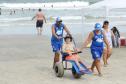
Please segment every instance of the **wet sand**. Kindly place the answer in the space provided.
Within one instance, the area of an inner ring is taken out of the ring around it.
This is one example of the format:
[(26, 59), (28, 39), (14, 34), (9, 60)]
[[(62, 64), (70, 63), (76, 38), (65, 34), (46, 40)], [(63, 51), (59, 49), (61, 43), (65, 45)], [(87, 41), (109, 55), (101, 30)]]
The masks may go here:
[[(0, 36), (0, 84), (53, 84), (78, 84), (125, 84), (126, 80), (126, 47), (124, 48), (113, 49), (113, 53), (110, 60), (109, 61), (109, 65), (108, 67), (102, 67), (103, 77), (99, 77), (96, 75), (83, 75), (81, 79), (74, 79), (71, 73), (71, 71), (65, 71), (64, 77), (60, 78), (57, 78), (55, 75), (53, 70), (52, 69), (53, 55), (52, 50), (50, 44), (50, 38), (45, 36), (40, 36), (40, 37), (33, 35), (12, 35), (10, 36), (6, 35), (2, 35), (4, 36)], [(90, 66), (92, 62), (91, 54), (89, 49), (84, 49), (82, 54), (80, 54), (81, 58), (83, 59), (88, 66)], [(80, 41), (79, 46), (82, 44)], [(102, 61), (102, 66), (103, 66), (103, 62)]]

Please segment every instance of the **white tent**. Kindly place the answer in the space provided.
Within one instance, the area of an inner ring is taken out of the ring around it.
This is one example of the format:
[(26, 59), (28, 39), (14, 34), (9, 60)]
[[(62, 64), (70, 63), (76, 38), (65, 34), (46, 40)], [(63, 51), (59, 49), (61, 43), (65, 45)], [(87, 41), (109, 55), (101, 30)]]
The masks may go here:
[(126, 0), (103, 0), (105, 1), (101, 1), (96, 3), (89, 6), (89, 8), (97, 8), (106, 7), (110, 9), (115, 8), (126, 8)]
[(126, 0), (103, 0), (105, 1), (101, 1), (91, 5), (87, 8), (92, 9), (96, 9), (101, 8), (105, 8), (106, 14), (105, 13), (106, 17), (106, 19), (109, 15), (110, 9), (124, 8), (126, 8)]

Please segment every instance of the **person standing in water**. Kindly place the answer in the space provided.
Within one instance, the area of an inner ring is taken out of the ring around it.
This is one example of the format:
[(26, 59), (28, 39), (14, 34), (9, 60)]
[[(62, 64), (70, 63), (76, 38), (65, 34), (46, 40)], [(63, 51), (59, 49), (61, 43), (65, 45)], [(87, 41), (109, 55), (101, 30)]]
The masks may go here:
[[(112, 53), (112, 39), (115, 39), (115, 37), (113, 33), (110, 29), (109, 26), (109, 22), (108, 21), (104, 21), (103, 26), (103, 30), (105, 33), (107, 39), (109, 43), (110, 49), (109, 47), (109, 51), (105, 44), (104, 45), (104, 49), (103, 58), (104, 66), (107, 67), (108, 63), (108, 59), (109, 59)], [(110, 51), (109, 53), (107, 52)]]
[(14, 14), (13, 13), (12, 9), (10, 12), (10, 15)]
[(39, 9), (35, 16), (31, 19), (33, 20), (35, 17), (37, 20), (36, 22), (37, 34), (40, 35), (42, 34), (42, 29), (44, 21), (45, 21), (46, 24), (46, 19), (44, 15), (45, 14), (43, 14), (41, 9)]
[(1, 7), (0, 10), (0, 16), (2, 14), (1, 11)]
[(14, 14), (16, 13), (15, 9), (14, 12), (13, 10)]

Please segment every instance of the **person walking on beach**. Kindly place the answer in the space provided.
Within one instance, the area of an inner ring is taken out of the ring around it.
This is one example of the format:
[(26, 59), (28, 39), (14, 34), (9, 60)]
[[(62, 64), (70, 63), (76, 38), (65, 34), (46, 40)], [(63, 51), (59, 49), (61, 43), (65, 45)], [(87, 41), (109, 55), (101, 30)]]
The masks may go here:
[(113, 42), (112, 40), (113, 46), (113, 47), (118, 48), (119, 46), (119, 42), (120, 34), (117, 28), (115, 27), (114, 27), (111, 29), (113, 33), (115, 36), (115, 40), (113, 39), (112, 38)]
[(40, 35), (42, 34), (42, 29), (44, 21), (45, 21), (46, 24), (46, 19), (44, 15), (45, 14), (43, 14), (41, 9), (39, 9), (35, 16), (31, 19), (33, 20), (35, 17), (37, 19), (36, 26), (37, 30), (37, 34)]
[[(107, 39), (109, 43), (110, 48), (109, 49), (109, 50), (108, 49), (104, 43), (104, 49), (103, 58), (104, 66), (106, 67), (108, 64), (108, 60), (110, 57), (112, 53), (112, 39), (115, 39), (113, 32), (109, 29), (109, 22), (108, 21), (104, 21), (103, 26), (103, 30), (105, 33)], [(107, 52), (109, 51), (110, 51), (111, 52)]]
[(105, 34), (102, 30), (102, 26), (98, 23), (95, 24), (95, 29), (91, 32), (90, 32), (88, 37), (84, 43), (85, 44), (81, 47), (83, 48), (80, 48), (81, 52), (91, 41), (92, 43), (90, 48), (91, 50), (92, 57), (94, 60), (91, 67), (91, 71), (94, 72), (94, 71), (95, 66), (98, 72), (98, 75), (101, 76), (102, 76), (101, 67), (100, 61), (103, 53), (103, 50), (104, 46), (103, 45), (105, 41), (106, 47), (108, 50), (108, 54), (110, 49), (108, 48), (110, 48)]
[(52, 32), (51, 43), (53, 50), (54, 54), (54, 58), (53, 67), (54, 68), (55, 63), (60, 61), (60, 53), (63, 43), (63, 33), (65, 29), (65, 32), (69, 35), (71, 35), (68, 29), (65, 24), (62, 23), (62, 19), (59, 17), (56, 18), (56, 24), (55, 22), (52, 26)]

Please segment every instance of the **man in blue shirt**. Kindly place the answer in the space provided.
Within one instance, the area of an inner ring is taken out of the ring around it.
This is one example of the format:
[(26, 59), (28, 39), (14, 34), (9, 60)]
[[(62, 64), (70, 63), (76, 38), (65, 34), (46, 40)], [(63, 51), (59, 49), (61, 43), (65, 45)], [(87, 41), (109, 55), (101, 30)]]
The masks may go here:
[(63, 35), (64, 29), (66, 33), (70, 35), (71, 35), (69, 31), (66, 26), (66, 24), (65, 26), (62, 22), (62, 19), (59, 17), (56, 18), (56, 24), (55, 22), (52, 26), (52, 34), (51, 43), (53, 50), (54, 54), (55, 52), (54, 56), (54, 60), (53, 69), (56, 62), (59, 62), (60, 56), (61, 46), (62, 48), (63, 42)]

